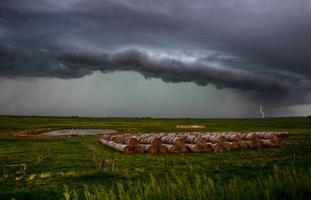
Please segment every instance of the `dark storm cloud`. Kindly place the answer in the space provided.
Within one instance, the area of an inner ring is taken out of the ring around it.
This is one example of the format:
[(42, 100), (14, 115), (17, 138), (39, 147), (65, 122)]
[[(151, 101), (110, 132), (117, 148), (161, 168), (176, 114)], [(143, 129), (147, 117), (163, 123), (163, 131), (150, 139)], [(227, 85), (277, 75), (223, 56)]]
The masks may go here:
[[(311, 2), (307, 0), (277, 0), (273, 1), (265, 0), (207, 0), (188, 1), (184, 0), (158, 1), (138, 0), (134, 1), (118, 0), (109, 1), (89, 0), (50, 1), (46, 0), (3, 0), (0, 4), (0, 37), (3, 42), (20, 48), (17, 49), (1, 46), (0, 71), (2, 77), (14, 77), (19, 76), (34, 77), (38, 76), (68, 78), (82, 77), (98, 70), (103, 72), (114, 71), (136, 71), (147, 77), (157, 77), (168, 82), (194, 82), (200, 85), (211, 83), (219, 87), (226, 87), (270, 93), (276, 91), (284, 93), (294, 90), (309, 91), (311, 74), (310, 68), (311, 64), (310, 54), (311, 50)], [(139, 51), (128, 51), (116, 53), (95, 53), (86, 50), (101, 47), (101, 52), (120, 47), (126, 47), (131, 45), (144, 45), (151, 49), (159, 46), (163, 49), (183, 48), (190, 51), (199, 49), (223, 52), (233, 56), (225, 58), (219, 54), (212, 54), (189, 64), (176, 59), (160, 59), (151, 57)], [(226, 68), (215, 68), (210, 66), (208, 62), (218, 63)], [(65, 50), (69, 47), (81, 49), (78, 51)]]
[(104, 73), (116, 71), (132, 71), (139, 72), (147, 78), (155, 77), (160, 78), (166, 82), (195, 82), (196, 84), (204, 86), (211, 83), (219, 87), (226, 87), (244, 90), (252, 90), (260, 92), (273, 92), (280, 93), (289, 92), (293, 87), (291, 80), (283, 80), (276, 76), (264, 74), (256, 74), (249, 71), (235, 70), (223, 68), (214, 68), (198, 61), (189, 62), (189, 63), (169, 58), (154, 58), (143, 52), (133, 49), (126, 50), (119, 52), (108, 54), (104, 53), (100, 54), (89, 52), (73, 50), (66, 50), (50, 52), (41, 52), (37, 54), (28, 53), (23, 50), (0, 45), (0, 76), (5, 77), (46, 77), (71, 78), (82, 77), (95, 71), (100, 71)]

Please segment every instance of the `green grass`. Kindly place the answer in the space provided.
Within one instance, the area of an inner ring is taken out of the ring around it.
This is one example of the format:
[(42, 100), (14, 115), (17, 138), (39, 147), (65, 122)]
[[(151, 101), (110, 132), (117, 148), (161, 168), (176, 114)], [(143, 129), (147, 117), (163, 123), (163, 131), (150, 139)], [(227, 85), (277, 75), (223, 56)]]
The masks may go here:
[[(19, 175), (20, 167), (10, 167), (7, 172), (8, 177), (4, 178), (2, 167), (0, 169), (0, 199), (62, 199), (69, 195), (73, 199), (139, 199), (310, 199), (311, 183), (311, 123), (310, 119), (296, 118), (272, 119), (152, 119), (104, 118), (69, 118), (27, 117), (0, 117), (0, 167), (4, 160), (11, 165), (18, 165), (22, 162), (26, 163), (27, 168), (25, 174)], [(128, 155), (121, 154), (101, 145), (98, 141), (99, 136), (55, 138), (23, 137), (14, 137), (16, 131), (43, 129), (41, 128), (103, 128), (116, 129), (120, 131), (143, 132), (155, 132), (182, 131), (175, 128), (179, 124), (202, 124), (206, 126), (205, 131), (290, 131), (291, 137), (285, 140), (281, 148), (265, 148), (249, 150), (241, 150), (223, 153), (150, 155), (146, 154)], [(116, 167), (112, 169), (113, 161)]]

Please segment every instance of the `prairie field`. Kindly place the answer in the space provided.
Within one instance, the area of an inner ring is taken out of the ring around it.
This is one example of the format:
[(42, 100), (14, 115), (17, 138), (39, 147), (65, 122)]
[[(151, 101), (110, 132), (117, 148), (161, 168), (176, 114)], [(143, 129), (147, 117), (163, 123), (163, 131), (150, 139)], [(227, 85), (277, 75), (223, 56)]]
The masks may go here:
[[(311, 199), (311, 119), (301, 118), (241, 119), (165, 119), (143, 118), (102, 118), (54, 117), (23, 117), (1, 116), (0, 121), (0, 199), (126, 199)], [(289, 131), (290, 137), (283, 139), (281, 147), (250, 149), (244, 149), (220, 153), (188, 153), (152, 154), (123, 154), (115, 151), (99, 143), (99, 136), (44, 137), (39, 135), (42, 131), (50, 129), (93, 128), (113, 129), (122, 132), (140, 133), (165, 132), (181, 132), (186, 130), (176, 128), (177, 125), (189, 125), (193, 124), (204, 125), (204, 129), (186, 131), (224, 132), (235, 131), (240, 132), (263, 131)]]

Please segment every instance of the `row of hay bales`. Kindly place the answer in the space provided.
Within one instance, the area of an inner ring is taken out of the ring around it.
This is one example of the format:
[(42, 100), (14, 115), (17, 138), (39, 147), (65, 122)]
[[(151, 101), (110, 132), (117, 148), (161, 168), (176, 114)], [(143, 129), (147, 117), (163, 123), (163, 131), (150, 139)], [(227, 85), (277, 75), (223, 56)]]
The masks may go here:
[(255, 132), (247, 133), (229, 132), (223, 133), (189, 132), (184, 133), (146, 133), (132, 134), (104, 135), (99, 139), (101, 143), (123, 153), (166, 153), (170, 152), (174, 153), (181, 152), (221, 152), (239, 149), (263, 147), (271, 147), (280, 146), (281, 139), (289, 136), (287, 132)]

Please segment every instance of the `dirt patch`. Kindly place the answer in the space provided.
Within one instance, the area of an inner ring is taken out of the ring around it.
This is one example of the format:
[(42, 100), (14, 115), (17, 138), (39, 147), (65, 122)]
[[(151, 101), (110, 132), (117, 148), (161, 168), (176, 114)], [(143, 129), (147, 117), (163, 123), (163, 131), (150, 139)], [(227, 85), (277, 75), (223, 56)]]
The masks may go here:
[(185, 129), (201, 129), (206, 128), (205, 125), (177, 125), (176, 128)]

